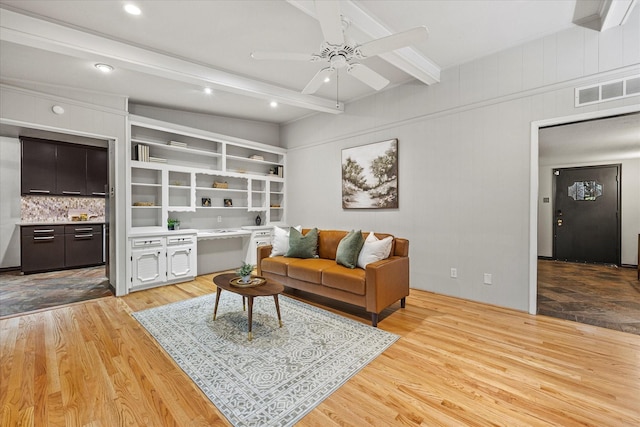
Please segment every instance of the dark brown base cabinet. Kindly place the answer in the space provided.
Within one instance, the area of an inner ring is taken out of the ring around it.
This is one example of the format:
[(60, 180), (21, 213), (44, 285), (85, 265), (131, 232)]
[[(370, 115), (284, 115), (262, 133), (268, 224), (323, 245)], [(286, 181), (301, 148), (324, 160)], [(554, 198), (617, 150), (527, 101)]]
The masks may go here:
[(23, 226), (21, 232), (21, 269), (24, 274), (103, 264), (103, 250), (102, 225), (88, 224), (86, 225)]
[(21, 229), (21, 268), (23, 273), (33, 273), (64, 268), (65, 254), (64, 226), (23, 226)]
[(67, 225), (65, 228), (65, 267), (76, 267), (94, 265), (102, 263), (103, 253), (102, 225), (89, 225), (83, 226)]

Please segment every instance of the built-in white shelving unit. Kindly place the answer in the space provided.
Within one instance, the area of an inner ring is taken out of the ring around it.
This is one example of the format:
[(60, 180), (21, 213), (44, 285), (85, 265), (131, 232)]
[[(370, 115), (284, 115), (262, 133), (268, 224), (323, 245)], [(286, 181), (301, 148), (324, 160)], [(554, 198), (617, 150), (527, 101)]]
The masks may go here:
[(130, 116), (129, 125), (131, 154), (128, 167), (128, 189), (127, 202), (130, 207), (128, 218), (129, 230), (133, 232), (153, 227), (166, 228), (167, 219), (176, 213), (206, 215), (209, 211), (213, 217), (223, 210), (228, 214), (234, 212), (247, 217), (247, 212), (260, 213), (264, 224), (284, 221), (285, 186), (284, 174), (286, 151), (281, 148), (137, 116)]

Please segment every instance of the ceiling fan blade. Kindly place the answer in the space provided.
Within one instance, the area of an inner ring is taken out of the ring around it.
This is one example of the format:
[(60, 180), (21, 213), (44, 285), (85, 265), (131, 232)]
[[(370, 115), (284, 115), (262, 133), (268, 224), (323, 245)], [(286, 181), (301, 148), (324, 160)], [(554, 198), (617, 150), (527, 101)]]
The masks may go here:
[(336, 45), (344, 45), (344, 38), (339, 2), (332, 0), (316, 0), (315, 3), (317, 18), (319, 21), (324, 38), (329, 44)]
[(368, 67), (362, 64), (357, 63), (351, 65), (347, 68), (347, 72), (369, 86), (376, 90), (380, 90), (386, 86), (390, 81)]
[(315, 58), (313, 54), (298, 53), (282, 52), (269, 52), (259, 51), (257, 52), (252, 52), (251, 55), (252, 58), (258, 60), (277, 60), (300, 61), (311, 61)]
[(331, 67), (326, 67), (328, 68), (321, 69), (312, 79), (306, 86), (302, 91), (302, 94), (312, 94), (316, 92), (321, 86), (324, 82), (325, 78), (330, 76), (335, 70), (335, 69)]
[(409, 30), (378, 39), (365, 43), (358, 48), (360, 53), (363, 57), (368, 57), (395, 50), (427, 39), (429, 33), (426, 27), (421, 26)]

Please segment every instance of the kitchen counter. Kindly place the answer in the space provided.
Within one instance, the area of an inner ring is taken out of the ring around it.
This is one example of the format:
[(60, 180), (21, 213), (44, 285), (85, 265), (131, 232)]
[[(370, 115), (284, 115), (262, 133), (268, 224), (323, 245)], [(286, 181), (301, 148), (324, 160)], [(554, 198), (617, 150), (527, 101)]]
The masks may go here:
[(54, 225), (75, 225), (90, 224), (94, 225), (99, 224), (103, 224), (106, 222), (103, 220), (89, 220), (87, 221), (63, 221), (29, 222), (19, 222), (15, 225), (20, 226), (33, 226)]

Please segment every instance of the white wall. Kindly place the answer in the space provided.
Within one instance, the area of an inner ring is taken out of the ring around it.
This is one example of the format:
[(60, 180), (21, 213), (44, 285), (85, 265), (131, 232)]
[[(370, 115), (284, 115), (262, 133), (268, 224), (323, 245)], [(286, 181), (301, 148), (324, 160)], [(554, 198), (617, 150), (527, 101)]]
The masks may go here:
[(20, 187), (20, 170), (21, 148), (19, 139), (0, 136), (0, 247), (0, 268), (19, 267), (21, 262), (20, 253), (20, 229), (16, 224), (21, 220)]
[[(538, 256), (553, 257), (553, 194), (552, 190), (553, 184), (553, 169), (558, 168), (612, 164), (622, 164), (621, 184), (621, 264), (637, 265), (637, 241), (640, 230), (640, 158), (632, 159), (615, 160), (603, 162), (588, 162), (568, 164), (566, 163), (540, 166), (539, 171), (539, 194), (538, 217)], [(550, 203), (543, 203), (543, 197), (549, 197)]]
[[(391, 233), (410, 239), (411, 287), (523, 310), (529, 309), (529, 270), (537, 267), (529, 262), (530, 183), (531, 171), (531, 122), (539, 120), (613, 108), (638, 103), (638, 97), (575, 109), (574, 104), (574, 87), (634, 74), (640, 71), (640, 13), (636, 13), (625, 25), (602, 33), (578, 27), (443, 71), (441, 83), (428, 87), (414, 81), (347, 105), (345, 113), (339, 116), (317, 115), (284, 126), (281, 130), (284, 145), (288, 148), (287, 216), (289, 223), (324, 228), (359, 228)], [(399, 210), (342, 210), (340, 200), (340, 149), (390, 139), (399, 138)], [(483, 285), (483, 273), (493, 274), (493, 285)], [(449, 278), (451, 267), (458, 269), (458, 279)]]

